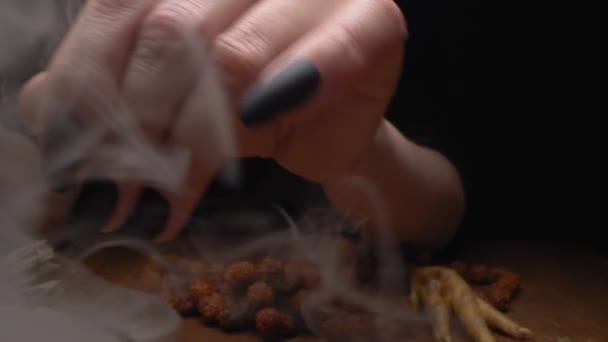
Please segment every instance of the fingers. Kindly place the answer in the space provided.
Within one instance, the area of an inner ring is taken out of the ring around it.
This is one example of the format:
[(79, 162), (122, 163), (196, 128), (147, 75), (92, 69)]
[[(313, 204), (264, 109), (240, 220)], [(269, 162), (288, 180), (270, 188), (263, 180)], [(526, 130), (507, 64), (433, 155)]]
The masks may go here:
[[(266, 121), (281, 113), (291, 112), (288, 118), (291, 124), (304, 120), (310, 120), (309, 113), (318, 113), (321, 104), (328, 105), (328, 99), (339, 97), (338, 92), (342, 93), (351, 90), (369, 67), (384, 55), (395, 49), (399, 50), (405, 34), (405, 24), (399, 9), (391, 0), (363, 0), (345, 2), (336, 14), (325, 18), (324, 22), (308, 33), (268, 66), (261, 76), (262, 81), (248, 93), (244, 101), (249, 106), (241, 114), (241, 118), (250, 125)], [(320, 81), (311, 82), (304, 90), (294, 87), (295, 94), (277, 93), (263, 91), (264, 87), (273, 87), (273, 81), (277, 75), (282, 78), (283, 71), (306, 60), (315, 66), (320, 77)], [(295, 97), (289, 104), (281, 98), (286, 96)], [(299, 104), (298, 110), (293, 110)]]
[[(24, 121), (30, 121), (29, 125), (38, 143), (44, 146), (59, 136), (46, 137), (49, 120), (54, 120), (58, 117), (65, 118), (64, 122), (84, 124), (90, 118), (101, 118), (105, 115), (117, 115), (120, 107), (119, 100), (118, 82), (140, 19), (157, 0), (128, 1), (112, 0), (91, 0), (84, 6), (83, 10), (51, 61), (46, 71), (32, 79), (24, 88), (20, 94), (20, 103)], [(87, 135), (82, 128), (70, 136), (60, 131), (59, 137), (65, 140)], [(71, 145), (72, 150), (79, 149)], [(54, 127), (61, 129), (65, 127)]]
[[(342, 2), (334, 0), (312, 0), (307, 2), (307, 6), (302, 6), (299, 2), (276, 0), (261, 1), (253, 6), (248, 13), (233, 24), (224, 32), (218, 36), (213, 46), (213, 50), (216, 62), (221, 66), (225, 74), (229, 93), (233, 94), (234, 99), (238, 100), (246, 89), (250, 86), (268, 64), (272, 60), (318, 23), (328, 17), (332, 8), (331, 4), (336, 4)], [(325, 12), (320, 14), (317, 8), (324, 8)]]
[[(212, 46), (213, 58), (220, 68), (222, 78), (228, 92), (230, 104), (237, 108), (243, 106), (242, 100), (246, 90), (252, 85), (268, 64), (297, 41), (319, 23), (327, 18), (335, 7), (343, 1), (331, 0), (310, 0), (305, 7), (298, 2), (277, 0), (269, 0), (256, 3), (245, 15), (228, 27), (226, 31), (218, 35)], [(273, 153), (277, 128), (275, 124), (262, 125), (247, 128), (241, 120), (235, 120), (232, 124), (235, 130), (235, 135), (237, 146), (240, 156), (270, 157)], [(323, 13), (319, 13), (318, 8), (327, 9)]]
[(218, 168), (210, 165), (201, 166), (196, 164), (202, 162), (203, 158), (199, 158), (195, 163), (197, 167), (192, 168), (183, 190), (177, 193), (164, 193), (165, 198), (168, 200), (171, 212), (168, 219), (160, 233), (155, 237), (154, 241), (158, 243), (162, 243), (171, 241), (175, 239), (187, 223), (192, 213), (198, 204), (202, 195), (203, 190), (206, 189), (216, 172)]
[(117, 203), (112, 214), (101, 231), (107, 233), (115, 232), (123, 226), (133, 213), (137, 205), (141, 192), (141, 187), (139, 184), (131, 183), (122, 183), (118, 185)]
[(39, 108), (48, 116), (58, 112), (64, 115), (70, 114), (77, 115), (81, 118), (99, 118), (105, 115), (117, 115), (120, 97), (118, 86), (137, 31), (140, 20), (158, 0), (127, 1), (117, 0), (92, 0), (87, 2), (82, 11), (48, 66), (43, 84), (37, 84), (41, 88), (40, 97), (35, 97), (26, 90), (23, 95), (25, 101), (49, 104), (53, 100), (52, 107)]
[[(236, 103), (242, 90), (248, 87), (267, 64), (324, 17), (313, 15), (318, 7), (314, 4), (304, 7), (297, 3), (277, 0), (256, 2), (251, 8), (253, 1), (242, 1), (223, 5), (218, 1), (212, 6), (209, 1), (192, 1), (185, 4), (181, 1), (169, 1), (158, 6), (146, 19), (125, 80), (125, 92), (131, 107), (143, 118), (145, 129), (151, 137), (167, 136), (171, 144), (186, 146), (199, 166), (190, 167), (197, 174), (186, 181), (188, 194), (169, 194), (172, 212), (165, 228), (155, 241), (161, 242), (173, 239), (177, 234), (212, 177), (212, 174), (227, 157), (250, 155), (270, 155), (274, 140), (274, 127), (265, 127), (249, 130), (233, 119), (227, 102)], [(187, 37), (184, 45), (180, 45), (181, 34), (191, 27), (197, 27), (198, 33), (213, 39), (212, 52), (215, 60), (223, 71), (222, 75), (228, 88), (229, 99), (223, 99), (221, 89), (212, 89), (213, 83), (222, 80), (213, 77), (213, 71), (202, 61), (188, 60), (189, 51)], [(314, 0), (324, 5), (324, 0)], [(247, 9), (246, 15), (240, 15)], [(222, 31), (217, 37), (212, 37)]]
[(180, 118), (174, 125), (169, 144), (188, 146), (191, 158), (189, 172), (180, 191), (175, 193), (163, 193), (169, 202), (171, 212), (165, 227), (155, 239), (156, 242), (166, 242), (174, 239), (185, 225), (205, 190), (219, 169), (221, 164), (227, 157), (235, 155), (231, 131), (231, 121), (227, 101), (216, 82), (214, 71), (210, 64), (205, 63), (203, 72), (205, 77), (199, 78), (195, 87), (181, 109)]
[(95, 74), (96, 78), (107, 75), (115, 79), (119, 79), (131, 49), (141, 19), (159, 0), (126, 1), (122, 0), (89, 0), (64, 40), (62, 45), (51, 61), (50, 69), (63, 74), (72, 74), (76, 70)]
[(171, 122), (180, 110), (180, 105), (196, 83), (197, 78), (207, 76), (202, 73), (200, 65), (203, 59), (207, 57), (205, 40), (211, 40), (256, 1), (254, 0), (214, 1), (206, 0), (169, 0), (162, 2), (152, 10), (143, 22), (139, 32), (135, 46), (128, 65), (123, 86), (123, 93), (130, 109), (139, 120), (148, 138), (157, 142), (167, 133)]
[(529, 329), (522, 327), (510, 319), (505, 315), (501, 313), (488, 303), (479, 298), (476, 298), (476, 302), (482, 315), (490, 326), (500, 330), (512, 337), (518, 339), (527, 339), (532, 337), (532, 333)]
[[(43, 89), (65, 102), (74, 103), (70, 111), (86, 116), (91, 112), (104, 115), (119, 108), (113, 102), (122, 100), (121, 90), (126, 97), (126, 108), (135, 113), (148, 137), (156, 142), (168, 136), (180, 138), (169, 140), (187, 146), (193, 155), (205, 153), (204, 171), (195, 170), (200, 175), (188, 180), (188, 190), (202, 192), (210, 179), (209, 174), (228, 154), (230, 142), (216, 132), (196, 130), (211, 122), (210, 127), (220, 127), (223, 133), (234, 127), (237, 147), (241, 155), (273, 155), (277, 124), (247, 129), (242, 123), (201, 114), (205, 110), (184, 110), (182, 103), (191, 101), (205, 73), (197, 73), (198, 62), (191, 50), (196, 37), (215, 38), (211, 49), (224, 74), (233, 104), (239, 103), (244, 93), (263, 71), (265, 81), (301, 59), (313, 62), (300, 64), (299, 77), (308, 82), (306, 89), (295, 88), (302, 93), (278, 109), (282, 110), (304, 100), (314, 93), (318, 95), (311, 105), (334, 95), (335, 89), (347, 89), (373, 61), (403, 36), (403, 23), (397, 7), (389, 0), (332, 1), (328, 0), (310, 0), (306, 7), (297, 2), (278, 0), (257, 1), (253, 0), (223, 1), (201, 0), (144, 0), (140, 1), (108, 0), (90, 0), (51, 63), (47, 74), (25, 91), (25, 102), (33, 101), (33, 94)], [(188, 196), (174, 202), (176, 206), (183, 205), (170, 219), (161, 240), (176, 234), (178, 223), (186, 220), (178, 213), (189, 211), (194, 205), (190, 198), (199, 196)], [(106, 229), (113, 230), (133, 208), (136, 196), (133, 191), (118, 206)], [(258, 117), (260, 111), (271, 113), (277, 109), (264, 105), (244, 111)], [(193, 37), (183, 33), (191, 30), (197, 32)], [(324, 8), (324, 13), (318, 13), (318, 8)], [(95, 89), (87, 89), (92, 83)]]
[(48, 116), (45, 110), (49, 105), (45, 103), (45, 85), (47, 84), (48, 72), (42, 72), (31, 79), (24, 85), (19, 95), (18, 99), (19, 115), (19, 120), (26, 133), (36, 144), (41, 145), (44, 138), (45, 132), (47, 126)]

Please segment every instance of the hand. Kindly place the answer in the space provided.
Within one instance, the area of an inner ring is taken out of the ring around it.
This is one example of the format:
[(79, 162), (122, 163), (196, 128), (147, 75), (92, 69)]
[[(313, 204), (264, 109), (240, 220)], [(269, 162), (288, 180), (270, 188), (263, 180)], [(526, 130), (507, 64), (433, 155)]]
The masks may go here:
[[(312, 181), (324, 182), (345, 173), (369, 143), (381, 121), (398, 79), (406, 25), (397, 6), (391, 0), (312, 0), (304, 2), (279, 0), (242, 0), (224, 1), (202, 0), (89, 0), (46, 70), (31, 80), (23, 89), (20, 100), (27, 119), (40, 125), (50, 115), (41, 100), (48, 94), (73, 105), (72, 111), (82, 118), (107, 114), (94, 109), (109, 107), (97, 95), (121, 99), (143, 129), (146, 138), (155, 144), (185, 146), (191, 153), (191, 164), (184, 185), (177, 191), (163, 191), (171, 206), (171, 216), (156, 241), (167, 241), (176, 237), (211, 180), (227, 157), (254, 157), (272, 158), (292, 172)], [(204, 42), (209, 42), (208, 48), (222, 75), (231, 112), (239, 112), (241, 116), (219, 114), (197, 99), (205, 95), (205, 76), (201, 71), (201, 54), (194, 53), (205, 47)], [(119, 188), (119, 198), (114, 215), (107, 222), (104, 231), (115, 231), (130, 216), (137, 202), (142, 184), (136, 181), (122, 182)], [(226, 149), (228, 133), (233, 134), (234, 149)]]

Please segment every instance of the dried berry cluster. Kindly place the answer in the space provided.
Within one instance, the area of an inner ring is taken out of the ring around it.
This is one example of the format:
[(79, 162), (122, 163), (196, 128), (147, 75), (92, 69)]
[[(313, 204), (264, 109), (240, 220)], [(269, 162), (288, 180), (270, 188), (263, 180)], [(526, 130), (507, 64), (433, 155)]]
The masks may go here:
[(519, 275), (501, 267), (494, 267), (482, 264), (467, 265), (462, 262), (456, 261), (451, 264), (451, 267), (472, 286), (479, 296), (498, 309), (502, 311), (508, 311), (510, 305), (520, 289), (521, 279)]
[(200, 276), (184, 291), (170, 293), (164, 298), (184, 316), (200, 316), (205, 324), (217, 326), (225, 331), (236, 331), (254, 328), (263, 335), (274, 336), (289, 336), (301, 332), (303, 326), (299, 305), (304, 294), (315, 287), (319, 283), (320, 277), (317, 268), (306, 262), (297, 260), (282, 260), (274, 258), (264, 258), (257, 261), (243, 260), (229, 264), (219, 273)]
[(329, 341), (342, 341), (363, 338), (376, 341), (390, 341), (401, 340), (412, 335), (414, 329), (395, 318), (378, 317), (360, 306), (341, 298), (322, 298), (307, 308), (309, 322), (305, 322), (302, 316), (302, 303), (306, 303), (320, 283), (320, 275), (317, 267), (310, 263), (296, 259), (284, 260), (268, 257), (257, 261), (243, 260), (229, 264), (218, 273), (199, 275), (185, 291), (166, 291), (170, 286), (164, 286), (164, 297), (181, 315), (189, 317), (200, 317), (205, 325), (218, 327), (226, 332), (253, 330), (268, 338), (280, 338), (311, 333), (308, 328), (311, 323), (315, 326), (317, 334)]

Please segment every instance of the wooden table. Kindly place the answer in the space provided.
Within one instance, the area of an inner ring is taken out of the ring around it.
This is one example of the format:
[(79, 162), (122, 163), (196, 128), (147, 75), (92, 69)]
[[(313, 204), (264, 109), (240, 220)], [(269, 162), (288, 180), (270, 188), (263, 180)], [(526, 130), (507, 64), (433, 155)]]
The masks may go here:
[[(608, 260), (584, 249), (572, 245), (532, 242), (484, 242), (473, 244), (464, 250), (459, 257), (466, 261), (502, 265), (522, 275), (523, 290), (520, 296), (515, 302), (509, 315), (521, 324), (530, 328), (536, 333), (534, 341), (561, 342), (604, 342), (608, 340)], [(128, 251), (109, 250), (98, 254), (89, 259), (89, 264), (94, 271), (108, 279), (125, 284), (134, 267), (139, 267), (143, 259)], [(182, 328), (180, 342), (208, 341), (260, 341), (256, 336), (244, 334), (229, 335), (204, 327), (195, 319), (184, 320)], [(456, 332), (455, 341), (468, 340), (462, 335)], [(308, 338), (294, 339), (300, 341), (313, 341), (318, 339)]]

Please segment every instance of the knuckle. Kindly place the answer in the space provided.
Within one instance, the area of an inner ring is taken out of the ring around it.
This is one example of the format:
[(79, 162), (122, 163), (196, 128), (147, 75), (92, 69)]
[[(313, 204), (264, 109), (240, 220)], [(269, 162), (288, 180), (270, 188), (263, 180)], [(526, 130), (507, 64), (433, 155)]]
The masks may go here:
[(266, 53), (268, 45), (268, 39), (252, 26), (244, 25), (219, 36), (214, 43), (213, 49), (217, 64), (222, 68), (227, 77), (233, 81), (237, 81), (243, 85), (253, 81), (263, 67), (266, 59)]
[(153, 14), (145, 20), (139, 33), (137, 44), (133, 54), (134, 62), (146, 67), (155, 69), (167, 64), (177, 55), (183, 52), (180, 47), (184, 40), (184, 33), (185, 27), (180, 21), (178, 16), (170, 12), (163, 12), (161, 13)]
[(360, 42), (359, 35), (349, 26), (345, 24), (338, 24), (335, 30), (328, 32), (328, 37), (336, 46), (340, 46), (343, 52), (343, 57), (350, 65), (362, 67), (366, 64), (366, 56)]
[(109, 14), (117, 13), (119, 12), (133, 7), (134, 2), (129, 0), (94, 0), (89, 4), (93, 7), (99, 12)]

